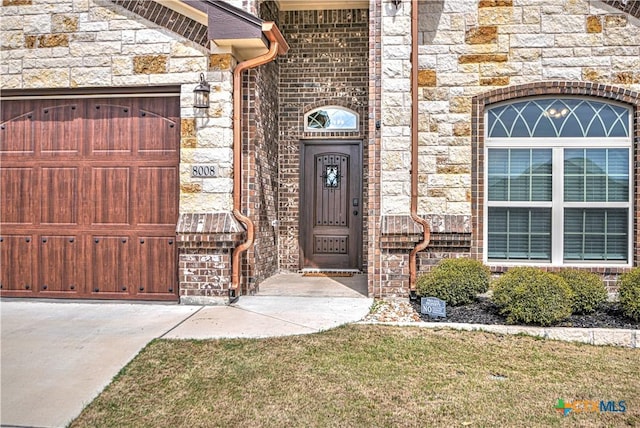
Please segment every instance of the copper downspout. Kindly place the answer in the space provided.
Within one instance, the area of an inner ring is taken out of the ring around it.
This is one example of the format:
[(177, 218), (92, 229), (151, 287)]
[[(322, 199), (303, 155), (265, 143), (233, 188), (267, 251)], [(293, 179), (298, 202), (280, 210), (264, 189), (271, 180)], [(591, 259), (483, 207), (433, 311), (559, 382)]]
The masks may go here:
[(418, 0), (412, 0), (411, 5), (411, 98), (412, 100), (411, 123), (411, 193), (410, 214), (412, 219), (423, 226), (423, 236), (421, 241), (417, 243), (410, 253), (409, 264), (409, 277), (410, 297), (415, 298), (417, 267), (416, 258), (418, 252), (424, 250), (428, 246), (430, 239), (430, 226), (427, 220), (417, 215), (418, 186), (418, 78)]
[(270, 42), (269, 51), (265, 54), (239, 63), (234, 70), (233, 75), (233, 209), (232, 213), (237, 220), (245, 225), (247, 233), (246, 241), (234, 248), (232, 255), (232, 266), (231, 287), (229, 291), (230, 298), (237, 298), (239, 294), (240, 282), (241, 254), (250, 248), (254, 241), (254, 224), (252, 220), (241, 213), (242, 189), (242, 130), (241, 126), (242, 108), (242, 73), (246, 70), (274, 61), (278, 54), (285, 54), (290, 48), (274, 22), (264, 22), (261, 29)]

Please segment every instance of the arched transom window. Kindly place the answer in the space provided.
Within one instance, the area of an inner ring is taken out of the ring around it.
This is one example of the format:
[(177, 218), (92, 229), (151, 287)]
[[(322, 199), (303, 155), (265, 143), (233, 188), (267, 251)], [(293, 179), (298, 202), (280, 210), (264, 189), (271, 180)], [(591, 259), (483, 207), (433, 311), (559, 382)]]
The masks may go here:
[(632, 239), (632, 138), (631, 111), (628, 107), (595, 99), (563, 97), (527, 99), (491, 107), (486, 114), (485, 179), (485, 259), (489, 262), (532, 262), (555, 265), (614, 263), (629, 265), (631, 261)]
[(305, 131), (321, 132), (350, 131), (348, 132), (358, 131), (359, 127), (359, 115), (355, 112), (346, 108), (338, 106), (325, 106), (309, 111), (304, 117)]

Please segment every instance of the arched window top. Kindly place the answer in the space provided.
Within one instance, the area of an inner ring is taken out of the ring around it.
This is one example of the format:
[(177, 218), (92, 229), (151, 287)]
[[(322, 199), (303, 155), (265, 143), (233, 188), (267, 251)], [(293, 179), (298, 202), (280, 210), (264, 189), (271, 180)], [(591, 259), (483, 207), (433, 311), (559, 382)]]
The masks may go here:
[(305, 126), (305, 131), (320, 132), (351, 131), (358, 131), (359, 127), (359, 115), (355, 112), (346, 108), (338, 106), (324, 106), (315, 109), (305, 114), (304, 118)]
[(602, 102), (592, 99), (562, 97), (564, 98), (539, 98), (503, 104), (490, 108), (487, 114), (488, 138), (538, 138), (542, 137), (553, 138), (617, 138), (630, 136), (630, 109), (616, 104)]

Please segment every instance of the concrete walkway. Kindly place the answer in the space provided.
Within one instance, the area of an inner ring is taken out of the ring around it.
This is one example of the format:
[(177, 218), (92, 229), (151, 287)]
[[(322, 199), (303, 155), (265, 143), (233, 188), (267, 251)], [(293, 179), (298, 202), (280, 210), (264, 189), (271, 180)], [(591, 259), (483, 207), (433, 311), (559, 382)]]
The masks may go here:
[[(233, 306), (188, 306), (172, 304), (88, 303), (54, 301), (0, 300), (1, 340), (0, 424), (4, 427), (63, 427), (76, 417), (109, 383), (115, 375), (154, 338), (184, 339), (207, 339), (241, 337), (252, 338), (313, 333), (360, 320), (368, 313), (372, 300), (362, 296), (362, 286), (346, 281), (326, 283), (327, 279), (317, 278), (298, 288), (294, 283), (301, 280), (299, 276), (277, 277), (271, 288), (267, 283), (264, 296), (244, 296)], [(318, 293), (318, 285), (326, 287), (322, 297), (307, 297)]]

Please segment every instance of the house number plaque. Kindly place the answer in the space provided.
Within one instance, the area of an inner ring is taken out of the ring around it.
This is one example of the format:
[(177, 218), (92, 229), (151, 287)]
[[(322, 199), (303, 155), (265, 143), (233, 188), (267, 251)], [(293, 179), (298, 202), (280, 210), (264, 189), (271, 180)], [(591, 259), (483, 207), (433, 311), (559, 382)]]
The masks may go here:
[(193, 165), (191, 171), (192, 172), (191, 176), (195, 178), (206, 178), (217, 177), (217, 172), (218, 172), (216, 167), (212, 165)]

